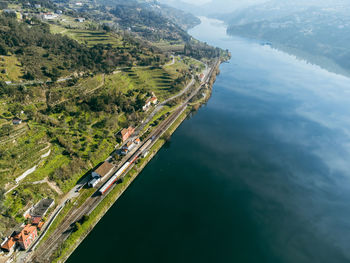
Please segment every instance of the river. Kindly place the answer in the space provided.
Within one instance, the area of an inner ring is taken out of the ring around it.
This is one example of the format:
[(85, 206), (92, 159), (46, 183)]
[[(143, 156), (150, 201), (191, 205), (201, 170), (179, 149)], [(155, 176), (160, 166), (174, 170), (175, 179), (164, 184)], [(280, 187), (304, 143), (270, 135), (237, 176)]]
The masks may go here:
[(218, 21), (202, 18), (202, 24), (191, 30), (193, 36), (210, 44), (229, 49), (232, 53), (232, 61), (221, 66), (221, 74), (214, 85), (212, 99), (195, 114), (186, 120), (174, 134), (171, 140), (148, 165), (122, 197), (115, 204), (72, 255), (67, 262), (178, 263), (208, 262), (212, 263), (243, 262), (255, 263), (269, 262), (324, 263), (350, 262), (350, 79), (327, 71), (284, 53), (250, 40), (227, 36), (224, 25)]

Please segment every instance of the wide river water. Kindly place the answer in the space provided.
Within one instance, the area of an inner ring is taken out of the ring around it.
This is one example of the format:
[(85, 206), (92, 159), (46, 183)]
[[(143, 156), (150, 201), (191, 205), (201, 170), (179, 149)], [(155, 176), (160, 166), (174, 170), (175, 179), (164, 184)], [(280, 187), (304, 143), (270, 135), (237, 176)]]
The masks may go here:
[(203, 18), (202, 23), (190, 32), (195, 37), (210, 44), (229, 49), (232, 53), (232, 61), (221, 66), (221, 74), (214, 85), (212, 99), (195, 114), (186, 120), (174, 134), (171, 140), (148, 165), (126, 192), (114, 205), (69, 259), (69, 263), (91, 262), (152, 263), (194, 263), (261, 262), (326, 263), (350, 262), (350, 79), (327, 71), (279, 51), (250, 40), (227, 36), (224, 25), (217, 21)]

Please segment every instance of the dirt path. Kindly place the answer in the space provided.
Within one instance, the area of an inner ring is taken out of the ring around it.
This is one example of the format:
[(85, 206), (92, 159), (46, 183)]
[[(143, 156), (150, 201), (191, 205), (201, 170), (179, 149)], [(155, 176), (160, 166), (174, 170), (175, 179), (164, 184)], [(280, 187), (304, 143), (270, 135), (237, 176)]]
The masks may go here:
[(57, 184), (51, 181), (50, 182), (47, 176), (46, 178), (40, 181), (38, 181), (30, 183), (31, 184), (35, 185), (36, 184), (40, 184), (47, 183), (50, 188), (60, 195), (63, 195), (63, 193), (61, 189), (57, 186)]

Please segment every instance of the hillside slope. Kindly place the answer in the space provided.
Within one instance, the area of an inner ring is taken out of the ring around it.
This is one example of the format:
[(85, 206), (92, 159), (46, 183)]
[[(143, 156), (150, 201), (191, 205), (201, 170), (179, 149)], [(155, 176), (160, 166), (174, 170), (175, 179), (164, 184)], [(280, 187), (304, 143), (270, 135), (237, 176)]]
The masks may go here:
[(336, 1), (311, 1), (307, 3), (303, 1), (284, 2), (278, 1), (271, 1), (267, 3), (238, 11), (223, 17), (229, 25), (228, 34), (257, 39), (269, 42), (276, 47), (306, 59), (311, 62), (318, 64), (330, 70), (344, 74), (350, 74), (350, 49), (348, 44), (350, 39), (350, 9), (347, 3), (342, 0)]

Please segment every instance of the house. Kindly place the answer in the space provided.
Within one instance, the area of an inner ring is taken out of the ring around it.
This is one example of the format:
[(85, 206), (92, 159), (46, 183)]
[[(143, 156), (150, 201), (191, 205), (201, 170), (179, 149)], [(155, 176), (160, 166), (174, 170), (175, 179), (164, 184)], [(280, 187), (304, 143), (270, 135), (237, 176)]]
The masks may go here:
[(54, 205), (54, 200), (49, 198), (46, 198), (41, 200), (30, 210), (29, 214), (30, 213), (31, 218), (38, 217), (44, 217), (48, 210), (48, 209)]
[(153, 96), (150, 100), (151, 104), (155, 105), (159, 102), (158, 101), (157, 97)]
[(88, 182), (88, 186), (93, 188), (94, 187), (101, 181), (101, 179), (99, 176), (98, 178), (94, 178)]
[(58, 10), (57, 9), (56, 14), (60, 14), (59, 15), (63, 13), (63, 11), (62, 10)]
[(142, 111), (147, 111), (149, 109), (150, 105), (151, 105), (149, 101), (147, 100), (145, 104), (142, 109), (144, 110)]
[(134, 128), (130, 126), (130, 127), (123, 129), (121, 132), (122, 141), (125, 142), (135, 131), (135, 129)]
[(136, 146), (134, 142), (131, 141), (129, 142), (122, 147), (123, 151), (124, 150), (130, 151)]
[(52, 20), (58, 18), (58, 15), (56, 14), (51, 13), (49, 12), (50, 13), (45, 13), (42, 15), (42, 19), (48, 20)]
[(141, 142), (142, 141), (138, 138), (136, 138), (134, 142), (136, 145), (140, 144)]
[(83, 23), (85, 20), (85, 18), (76, 18), (75, 20), (78, 22)]
[(9, 237), (1, 246), (2, 249), (7, 252), (12, 253), (14, 250), (16, 246), (16, 241), (13, 237)]
[(22, 119), (16, 117), (14, 118), (13, 118), (12, 122), (14, 125), (18, 125), (22, 123)]
[(82, 6), (84, 4), (80, 2), (78, 2), (74, 5), (78, 6)]
[(110, 175), (113, 170), (111, 169), (115, 166), (107, 161), (106, 161), (94, 171), (92, 173), (92, 178), (102, 178), (102, 177)]
[(21, 248), (25, 250), (29, 247), (36, 238), (38, 236), (37, 231), (37, 227), (32, 225), (27, 224), (22, 230), (22, 231), (15, 235), (14, 238), (18, 243)]
[(38, 9), (42, 7), (41, 6), (40, 4), (35, 4), (34, 7)]
[(152, 94), (153, 96), (146, 101), (145, 104), (142, 109), (144, 110), (142, 111), (147, 111), (151, 106), (152, 105), (156, 105), (158, 103), (158, 99), (157, 98), (154, 94), (153, 92)]

